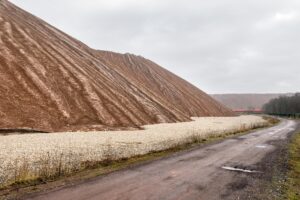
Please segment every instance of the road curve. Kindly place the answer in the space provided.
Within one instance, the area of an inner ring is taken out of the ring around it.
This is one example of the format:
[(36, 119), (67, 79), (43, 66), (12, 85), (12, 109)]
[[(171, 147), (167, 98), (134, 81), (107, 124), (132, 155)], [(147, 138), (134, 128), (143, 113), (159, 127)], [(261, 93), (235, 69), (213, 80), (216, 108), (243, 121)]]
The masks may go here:
[[(144, 200), (149, 199), (153, 200), (194, 199), (212, 200), (227, 199), (240, 199), (236, 196), (233, 198), (234, 191), (232, 189), (234, 182), (238, 176), (247, 176), (252, 173), (265, 173), (262, 171), (257, 171), (256, 166), (266, 155), (277, 148), (272, 145), (272, 141), (287, 139), (288, 134), (296, 129), (297, 123), (289, 120), (284, 120), (278, 125), (274, 127), (258, 131), (242, 136), (225, 140), (216, 144), (209, 145), (202, 147), (143, 165), (120, 171), (88, 181), (84, 183), (55, 190), (32, 197), (29, 199), (42, 200), (57, 200), (61, 199), (66, 200), (123, 200), (127, 199), (134, 200)], [(240, 189), (244, 189), (242, 181), (235, 186)]]

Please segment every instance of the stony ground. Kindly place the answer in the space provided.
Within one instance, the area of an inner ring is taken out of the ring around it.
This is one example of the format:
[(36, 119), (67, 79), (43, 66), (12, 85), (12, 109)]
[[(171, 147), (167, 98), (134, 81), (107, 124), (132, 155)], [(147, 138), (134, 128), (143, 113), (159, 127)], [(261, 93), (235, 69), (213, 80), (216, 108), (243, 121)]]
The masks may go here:
[(53, 199), (78, 200), (85, 199), (89, 200), (98, 199), (108, 200), (121, 199), (138, 199), (142, 200), (151, 199), (185, 199), (234, 200), (242, 199), (249, 200), (276, 199), (282, 189), (279, 187), (272, 187), (274, 175), (281, 176), (286, 162), (284, 158), (286, 154), (285, 148), (289, 140), (289, 136), (295, 132), (297, 125), (296, 121), (284, 120), (279, 124), (271, 128), (254, 131), (248, 134), (242, 136), (229, 138), (216, 143), (200, 147), (173, 155), (159, 160), (109, 174), (104, 176), (62, 187), (55, 188), (51, 190), (37, 194), (30, 195), (28, 199), (47, 200)]
[(0, 180), (2, 184), (29, 179), (41, 176), (49, 176), (56, 173), (67, 172), (81, 168), (81, 163), (88, 162), (97, 162), (108, 159), (118, 159), (140, 155), (155, 151), (163, 150), (180, 144), (192, 142), (195, 140), (205, 139), (214, 136), (219, 136), (236, 132), (243, 131), (257, 127), (265, 126), (268, 123), (260, 117), (254, 116), (241, 116), (239, 117), (229, 117), (217, 118), (213, 117), (205, 118), (194, 118), (194, 121), (190, 122), (167, 124), (161, 124), (145, 126), (145, 130), (127, 131), (78, 132), (42, 134), (37, 133), (16, 135), (0, 136), (0, 158), (1, 162), (0, 171)]

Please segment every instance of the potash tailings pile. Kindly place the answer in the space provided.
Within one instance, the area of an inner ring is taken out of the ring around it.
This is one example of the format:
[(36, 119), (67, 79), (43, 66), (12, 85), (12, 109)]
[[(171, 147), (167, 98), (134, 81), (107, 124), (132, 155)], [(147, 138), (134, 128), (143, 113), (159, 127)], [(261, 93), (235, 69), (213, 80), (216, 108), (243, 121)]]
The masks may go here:
[(139, 56), (94, 50), (77, 40), (60, 31), (38, 18), (24, 11), (5, 0), (0, 0), (0, 130), (33, 130), (49, 132), (87, 130), (110, 130), (136, 128), (148, 124), (190, 121), (190, 117), (211, 116), (233, 116), (232, 111), (224, 107), (197, 88), (151, 61)]

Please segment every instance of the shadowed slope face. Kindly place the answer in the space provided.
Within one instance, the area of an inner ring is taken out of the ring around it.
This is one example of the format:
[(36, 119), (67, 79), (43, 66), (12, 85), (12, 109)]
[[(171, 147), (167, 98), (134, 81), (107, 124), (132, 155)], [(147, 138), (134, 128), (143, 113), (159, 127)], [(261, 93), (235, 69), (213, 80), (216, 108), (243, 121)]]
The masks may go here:
[(82, 43), (56, 29), (39, 19), (14, 6), (6, 0), (1, 0), (0, 6), (0, 129), (12, 129), (21, 128), (48, 131), (87, 130), (94, 130), (112, 129), (126, 127), (135, 127), (146, 124), (169, 122), (188, 121), (191, 116), (221, 116), (232, 115), (231, 111), (223, 107), (207, 95), (185, 81), (146, 59), (128, 54), (124, 55), (93, 50)]

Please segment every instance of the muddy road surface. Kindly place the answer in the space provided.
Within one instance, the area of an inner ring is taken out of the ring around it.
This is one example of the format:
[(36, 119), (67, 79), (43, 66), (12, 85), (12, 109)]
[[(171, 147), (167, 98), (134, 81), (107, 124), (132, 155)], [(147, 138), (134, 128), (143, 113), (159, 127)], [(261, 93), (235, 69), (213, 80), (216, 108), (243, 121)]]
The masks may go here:
[(45, 200), (56, 200), (60, 199), (67, 200), (135, 200), (186, 199), (191, 200), (195, 199), (200, 200), (239, 199), (255, 199), (255, 186), (257, 181), (252, 181), (258, 176), (268, 173), (268, 167), (261, 167), (271, 153), (276, 151), (277, 147), (273, 144), (286, 141), (290, 132), (296, 131), (297, 122), (289, 120), (284, 120), (277, 126), (266, 129), (260, 130), (238, 137), (227, 139), (220, 142), (173, 155), (169, 157), (138, 166), (116, 172), (84, 182), (79, 184), (57, 189), (44, 193), (36, 194), (28, 199)]

